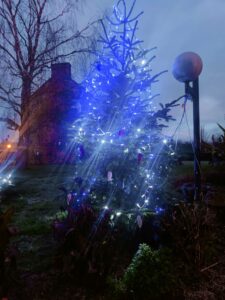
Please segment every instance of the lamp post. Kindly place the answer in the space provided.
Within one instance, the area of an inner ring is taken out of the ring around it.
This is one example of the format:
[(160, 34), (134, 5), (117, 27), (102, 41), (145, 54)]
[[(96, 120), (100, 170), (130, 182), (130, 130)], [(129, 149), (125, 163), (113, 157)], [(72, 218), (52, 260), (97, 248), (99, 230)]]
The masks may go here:
[(193, 52), (186, 52), (179, 55), (175, 60), (173, 67), (173, 75), (175, 79), (185, 84), (185, 95), (190, 96), (193, 102), (193, 114), (194, 136), (194, 173), (195, 191), (194, 200), (200, 201), (201, 191), (201, 181), (200, 158), (200, 123), (199, 100), (199, 80), (198, 78), (202, 70), (203, 64), (201, 59), (199, 55)]

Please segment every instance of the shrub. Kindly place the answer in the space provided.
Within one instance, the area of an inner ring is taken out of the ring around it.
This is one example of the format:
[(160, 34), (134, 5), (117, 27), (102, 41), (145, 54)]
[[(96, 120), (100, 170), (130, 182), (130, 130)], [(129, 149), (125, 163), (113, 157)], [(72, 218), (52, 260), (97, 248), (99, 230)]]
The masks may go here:
[(87, 204), (83, 203), (77, 206), (68, 206), (66, 215), (64, 214), (65, 218), (57, 219), (53, 222), (54, 235), (59, 244), (57, 260), (62, 269), (66, 272), (77, 271), (80, 277), (83, 275), (92, 274), (98, 274), (102, 276), (107, 272), (112, 264), (114, 244), (114, 234), (110, 222), (110, 216), (109, 211), (105, 210), (98, 214), (92, 207)]
[(176, 278), (173, 267), (172, 258), (171, 252), (167, 249), (152, 250), (147, 244), (141, 244), (137, 252), (133, 258), (131, 263), (127, 269), (121, 281), (119, 286), (122, 292), (125, 290), (127, 294), (133, 294), (135, 299), (162, 299), (162, 297), (167, 296), (168, 297), (174, 293), (173, 289), (175, 288), (176, 284)]
[[(168, 213), (162, 223), (162, 227), (164, 228), (164, 237), (169, 241), (171, 246), (177, 255), (178, 259), (182, 260), (182, 267), (186, 268), (194, 274), (209, 264), (213, 262), (214, 257), (216, 253), (216, 248), (218, 244), (216, 214), (208, 207), (203, 203), (196, 203), (190, 204), (184, 203), (180, 203)], [(187, 277), (191, 278), (190, 272)], [(184, 274), (184, 269), (182, 271)]]

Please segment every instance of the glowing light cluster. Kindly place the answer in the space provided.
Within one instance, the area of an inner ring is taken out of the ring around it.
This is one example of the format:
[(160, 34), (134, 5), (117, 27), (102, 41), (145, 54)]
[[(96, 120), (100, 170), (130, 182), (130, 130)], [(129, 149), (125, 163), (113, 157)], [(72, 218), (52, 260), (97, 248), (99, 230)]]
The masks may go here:
[[(99, 201), (104, 199), (104, 210), (117, 206), (114, 215), (119, 216), (122, 212), (123, 206), (130, 206), (140, 210), (152, 207), (160, 211), (157, 203), (160, 197), (164, 180), (170, 167), (169, 159), (176, 155), (172, 146), (173, 141), (162, 135), (163, 122), (167, 122), (173, 118), (168, 114), (171, 108), (176, 105), (175, 101), (160, 107), (156, 101), (156, 96), (151, 93), (151, 86), (163, 72), (153, 75), (151, 65), (155, 56), (148, 56), (152, 52), (142, 48), (142, 42), (136, 38), (139, 19), (143, 12), (133, 17), (135, 0), (129, 9), (124, 1), (119, 1), (114, 8), (112, 19), (107, 17), (108, 24), (101, 20), (102, 34), (99, 40), (99, 50), (96, 61), (92, 65), (91, 71), (83, 82), (81, 111), (78, 119), (74, 121), (71, 129), (75, 146), (80, 149), (82, 145), (84, 155), (81, 157), (79, 152), (77, 167), (77, 174), (84, 179), (90, 191), (89, 198)], [(93, 178), (97, 178), (93, 183)]]
[(0, 189), (1, 191), (4, 187), (11, 186), (12, 184), (12, 174), (9, 174), (5, 175), (1, 174), (0, 177)]

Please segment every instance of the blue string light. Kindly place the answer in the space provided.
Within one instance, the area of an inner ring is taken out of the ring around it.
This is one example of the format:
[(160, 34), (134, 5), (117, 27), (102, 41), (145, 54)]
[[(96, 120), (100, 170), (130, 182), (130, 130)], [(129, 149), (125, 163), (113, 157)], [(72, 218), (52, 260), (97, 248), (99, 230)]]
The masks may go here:
[[(93, 186), (96, 193), (90, 193), (89, 197), (95, 197), (100, 202), (105, 196), (107, 204), (103, 205), (104, 209), (115, 206), (115, 202), (120, 202), (116, 211), (120, 214), (123, 207), (123, 202), (130, 202), (129, 206), (141, 209), (148, 207), (154, 207), (158, 214), (160, 210), (157, 203), (160, 191), (158, 187), (162, 180), (162, 176), (166, 176), (168, 172), (167, 158), (173, 156), (174, 150), (170, 147), (171, 141), (163, 136), (161, 130), (165, 123), (173, 118), (168, 114), (171, 108), (176, 105), (176, 100), (157, 110), (156, 95), (152, 94), (151, 87), (163, 72), (153, 75), (152, 73), (151, 64), (155, 56), (149, 56), (154, 48), (148, 51), (142, 48), (143, 41), (136, 39), (139, 19), (143, 12), (133, 16), (135, 0), (129, 10), (125, 1), (119, 1), (114, 8), (112, 18), (107, 17), (106, 20), (101, 21), (102, 33), (98, 40), (102, 47), (99, 51), (97, 60), (92, 64), (91, 69), (87, 77), (83, 82), (83, 86), (81, 98), (81, 112), (79, 118), (75, 120), (71, 130), (77, 139), (77, 143), (87, 149), (85, 154), (86, 160), (77, 164), (77, 173), (88, 182), (90, 190)], [(107, 181), (106, 171), (111, 171), (113, 180)], [(94, 183), (89, 178), (98, 177)]]

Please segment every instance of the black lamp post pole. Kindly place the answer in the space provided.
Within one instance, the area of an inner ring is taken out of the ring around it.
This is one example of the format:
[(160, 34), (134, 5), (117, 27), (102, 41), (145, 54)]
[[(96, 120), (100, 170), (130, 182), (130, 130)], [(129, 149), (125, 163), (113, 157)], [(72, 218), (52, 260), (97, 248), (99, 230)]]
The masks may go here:
[(199, 83), (198, 78), (201, 73), (203, 65), (201, 58), (199, 55), (193, 52), (184, 52), (177, 57), (174, 63), (173, 68), (173, 74), (176, 79), (181, 82), (185, 83), (185, 93), (187, 96), (191, 96), (193, 103), (193, 113), (194, 135), (194, 174), (195, 190), (194, 201), (201, 201), (201, 180), (200, 157), (200, 122), (199, 99)]
[(201, 195), (201, 178), (200, 157), (200, 121), (199, 100), (199, 84), (198, 77), (196, 80), (192, 81), (192, 86), (190, 86), (190, 82), (189, 81), (185, 82), (185, 92), (186, 94), (191, 96), (193, 103), (193, 115), (194, 135), (194, 173), (195, 191), (194, 200), (196, 201), (200, 201)]

